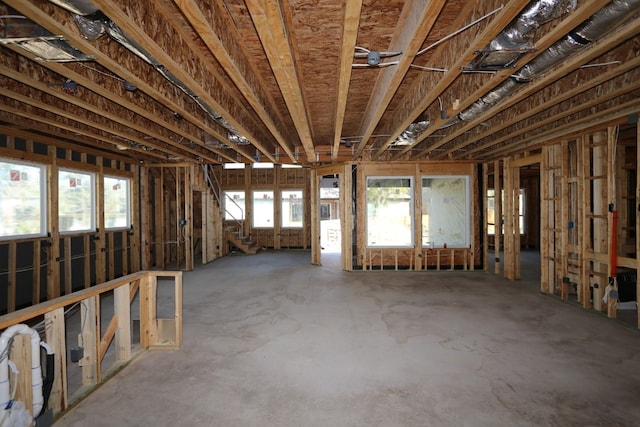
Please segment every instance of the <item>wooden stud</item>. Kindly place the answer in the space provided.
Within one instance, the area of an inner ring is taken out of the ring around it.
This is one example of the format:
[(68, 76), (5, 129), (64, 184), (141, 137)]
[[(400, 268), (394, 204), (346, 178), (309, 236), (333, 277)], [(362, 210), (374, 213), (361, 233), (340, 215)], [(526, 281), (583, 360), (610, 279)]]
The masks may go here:
[(47, 326), (45, 329), (45, 338), (47, 343), (51, 348), (54, 355), (54, 380), (49, 399), (49, 406), (53, 411), (54, 415), (60, 413), (67, 407), (68, 399), (67, 376), (67, 355), (64, 308), (60, 307), (44, 314), (45, 322)]
[(63, 260), (65, 274), (64, 277), (64, 284), (65, 294), (69, 294), (72, 293), (72, 257), (71, 238), (66, 236), (63, 240), (64, 254), (64, 262)]
[[(637, 165), (640, 165), (640, 147), (638, 147), (640, 140), (640, 126), (636, 123), (636, 179), (635, 204), (634, 208), (636, 213), (636, 229), (635, 238), (636, 260), (636, 272), (640, 272), (640, 194), (640, 170), (638, 170)], [(636, 281), (636, 302), (640, 301), (640, 281)], [(640, 307), (636, 306), (637, 318), (637, 326), (640, 330)]]
[(98, 356), (98, 352), (100, 336), (100, 306), (99, 302), (100, 296), (96, 295), (85, 299), (81, 301), (80, 318), (81, 326), (79, 343), (84, 349), (84, 356), (79, 363), (82, 368), (82, 384), (86, 386), (98, 384), (101, 380), (100, 360)]
[(91, 249), (90, 251), (91, 243), (91, 235), (86, 233), (83, 237), (83, 248), (84, 256), (83, 260), (84, 268), (84, 288), (89, 288), (91, 285)]
[(13, 339), (13, 343), (11, 353), (11, 359), (20, 375), (16, 375), (10, 370), (10, 384), (15, 384), (15, 396), (14, 400), (22, 402), (29, 413), (33, 413), (32, 373), (31, 336), (26, 334), (16, 334)]
[(130, 285), (125, 285), (114, 289), (114, 317), (117, 321), (117, 329), (115, 333), (116, 359), (119, 363), (129, 360), (132, 354), (131, 349), (131, 314)]
[(8, 272), (7, 295), (7, 310), (9, 313), (16, 310), (16, 297), (17, 291), (16, 274), (17, 252), (17, 245), (16, 241), (11, 241), (8, 245), (9, 254), (8, 261)]
[[(619, 171), (615, 169), (616, 161), (618, 128), (610, 127), (607, 130), (607, 161), (606, 165), (607, 171), (607, 203), (613, 205), (613, 209), (618, 209), (619, 205), (617, 201), (616, 192), (616, 177)], [(607, 269), (610, 273), (609, 285), (612, 287), (605, 296), (607, 297), (607, 314), (609, 318), (617, 318), (617, 293), (618, 289), (617, 282), (613, 279), (616, 275), (616, 271), (611, 271), (613, 267), (609, 261)], [(617, 253), (617, 247), (614, 247), (614, 234), (617, 238), (619, 227), (614, 230), (613, 212), (609, 211), (607, 241), (608, 254), (610, 260), (613, 253)], [(612, 298), (612, 292), (616, 297)]]
[(184, 244), (185, 270), (189, 271), (193, 270), (194, 265), (193, 242), (194, 242), (193, 235), (194, 230), (193, 223), (193, 195), (192, 184), (195, 172), (193, 164), (184, 168), (184, 218), (187, 223), (183, 226)]
[(40, 302), (41, 288), (41, 240), (33, 240), (33, 258), (32, 263), (33, 267), (32, 276), (32, 305), (38, 304)]
[(502, 198), (501, 175), (500, 161), (496, 160), (494, 163), (494, 192), (495, 196), (494, 201), (494, 216), (495, 220), (494, 247), (494, 257), (495, 261), (494, 270), (494, 274), (501, 274), (500, 254), (501, 248), (502, 224)]
[(60, 238), (58, 216), (58, 173), (56, 148), (52, 146), (48, 146), (48, 153), (51, 164), (47, 171), (47, 192), (48, 198), (47, 223), (50, 237), (47, 255), (47, 300), (53, 299), (60, 296), (60, 272), (58, 264), (58, 260), (60, 255), (59, 238)]

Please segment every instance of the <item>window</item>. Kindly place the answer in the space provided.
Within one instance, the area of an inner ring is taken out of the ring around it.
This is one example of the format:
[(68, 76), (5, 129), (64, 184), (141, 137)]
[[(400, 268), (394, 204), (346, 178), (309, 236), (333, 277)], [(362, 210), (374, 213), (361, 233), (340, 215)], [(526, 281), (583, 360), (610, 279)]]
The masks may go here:
[(303, 207), (303, 192), (299, 189), (294, 191), (282, 191), (281, 196), (282, 227), (293, 228), (303, 228), (303, 223), (304, 212)]
[(58, 176), (58, 186), (59, 208), (58, 207), (60, 232), (95, 231), (95, 202), (94, 175), (89, 173), (60, 169)]
[(470, 211), (469, 176), (428, 176), (422, 178), (422, 247), (470, 247)]
[(272, 169), (274, 168), (274, 164), (270, 162), (256, 162), (252, 164), (252, 168), (255, 169)]
[(236, 221), (245, 219), (245, 191), (224, 191), (224, 208), (225, 206), (224, 219), (227, 220), (236, 220)]
[(243, 163), (224, 163), (223, 168), (226, 169), (245, 169), (245, 164)]
[(413, 247), (413, 226), (412, 222), (413, 202), (413, 177), (367, 177), (366, 201), (367, 205), (367, 247)]
[[(487, 213), (488, 235), (494, 235), (496, 222), (495, 215), (495, 189), (487, 189), (487, 204), (488, 206)], [(519, 205), (519, 228), (521, 236), (525, 234), (525, 227), (526, 223), (525, 219), (525, 204), (526, 198), (525, 193), (525, 189), (521, 188), (519, 191), (519, 197), (518, 201)], [(501, 228), (501, 234), (504, 234), (504, 222), (502, 218), (500, 218)], [(502, 206), (504, 210), (504, 189), (501, 193)]]
[(0, 238), (10, 237), (41, 236), (46, 234), (46, 215), (45, 166), (7, 160), (0, 160)]
[(274, 228), (274, 195), (273, 191), (253, 191), (253, 227), (260, 228)]
[(104, 212), (105, 228), (125, 228), (131, 226), (130, 207), (130, 180), (126, 178), (112, 177), (104, 176)]

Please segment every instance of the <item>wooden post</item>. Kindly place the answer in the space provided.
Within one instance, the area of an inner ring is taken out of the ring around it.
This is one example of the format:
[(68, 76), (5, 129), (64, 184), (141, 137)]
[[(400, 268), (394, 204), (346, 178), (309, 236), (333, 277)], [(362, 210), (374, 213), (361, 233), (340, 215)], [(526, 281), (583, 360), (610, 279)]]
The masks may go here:
[[(131, 215), (131, 224), (132, 228), (129, 234), (130, 251), (128, 253), (130, 256), (130, 262), (128, 271), (122, 274), (140, 271), (141, 267), (141, 259), (148, 259), (149, 254), (146, 253), (147, 247), (141, 245), (141, 239), (144, 232), (141, 221), (144, 221), (144, 215), (150, 210), (146, 207), (141, 215), (141, 199), (145, 200), (140, 193), (140, 188), (148, 193), (148, 182), (141, 183), (141, 168), (136, 165), (132, 165), (131, 170), (133, 174), (130, 187), (131, 201), (130, 211)], [(148, 233), (147, 238), (151, 235)]]
[(126, 361), (131, 358), (131, 340), (130, 293), (130, 285), (124, 285), (114, 289), (114, 315), (117, 320), (117, 327), (115, 335), (116, 355), (116, 360), (120, 362)]
[(591, 276), (592, 263), (587, 255), (593, 250), (591, 226), (593, 219), (591, 218), (592, 212), (590, 205), (592, 196), (592, 183), (590, 179), (591, 173), (591, 149), (589, 136), (581, 135), (582, 167), (582, 190), (583, 194), (582, 199), (583, 214), (582, 218), (582, 225), (580, 229), (583, 236), (582, 245), (582, 256), (583, 260), (582, 267), (582, 273), (584, 280), (582, 284), (582, 293), (583, 295), (582, 304), (584, 308), (592, 308), (592, 298), (591, 291), (593, 283)]
[(47, 344), (50, 346), (54, 355), (54, 380), (51, 393), (49, 399), (49, 406), (55, 414), (59, 413), (67, 407), (68, 400), (67, 377), (67, 355), (64, 308), (62, 307), (44, 314), (45, 322), (48, 326), (45, 330)]
[(64, 275), (64, 290), (66, 296), (72, 292), (72, 255), (71, 238), (66, 236), (63, 240), (64, 254), (64, 262), (63, 260), (65, 274)]
[(321, 243), (320, 220), (319, 212), (320, 186), (320, 181), (321, 177), (316, 170), (310, 170), (310, 190), (308, 199), (310, 206), (310, 217), (311, 239), (311, 263), (314, 265), (321, 265)]
[(97, 231), (95, 249), (96, 254), (95, 259), (95, 269), (96, 283), (98, 284), (106, 282), (106, 273), (108, 266), (106, 256), (106, 252), (109, 248), (106, 241), (107, 237), (104, 227), (105, 223), (104, 218), (104, 183), (103, 179), (104, 175), (104, 160), (101, 156), (96, 159), (99, 170), (95, 184), (96, 194), (96, 199)]
[[(605, 181), (606, 177), (608, 161), (607, 142), (604, 138), (602, 133), (596, 133), (592, 136), (593, 154), (593, 176), (591, 177), (593, 181), (593, 190), (592, 194), (593, 204), (593, 250), (594, 254), (607, 254), (607, 238), (608, 234), (607, 219), (607, 207), (608, 195), (606, 194), (607, 186)], [(605, 288), (607, 284), (608, 270), (608, 262), (594, 261), (594, 275), (598, 283), (598, 287), (594, 286), (593, 295), (593, 306), (596, 311), (603, 311), (602, 299)]]
[[(636, 222), (635, 242), (636, 254), (636, 272), (640, 271), (640, 170), (636, 169), (636, 183), (635, 200)], [(640, 165), (640, 147), (638, 146), (640, 142), (640, 125), (636, 124), (636, 165)], [(636, 281), (636, 300), (638, 303), (640, 296), (640, 281)], [(637, 315), (637, 327), (640, 328), (640, 308), (636, 307)]]
[(101, 376), (100, 361), (98, 355), (98, 349), (100, 338), (100, 313), (99, 300), (100, 296), (96, 295), (82, 300), (81, 304), (80, 317), (81, 327), (79, 344), (84, 347), (84, 357), (80, 360), (79, 364), (82, 368), (82, 384), (86, 386), (91, 385), (95, 385), (101, 381)]
[(352, 196), (353, 182), (352, 177), (351, 164), (344, 164), (340, 179), (340, 211), (341, 233), (341, 257), (342, 269), (346, 271), (353, 271), (353, 238), (354, 226), (353, 203)]
[[(483, 234), (482, 257), (483, 271), (489, 271), (489, 236), (488, 229), (489, 207), (489, 199), (488, 195), (489, 183), (489, 163), (485, 163), (482, 165), (483, 169), (483, 178), (481, 191), (483, 192), (484, 208)], [(495, 194), (494, 196), (494, 207), (495, 205)], [(494, 235), (495, 233), (495, 224), (494, 226)]]
[[(616, 177), (618, 172), (615, 167), (618, 129), (610, 126), (607, 131), (607, 163), (606, 167), (607, 171), (607, 200), (614, 210), (618, 209), (616, 193)], [(607, 314), (609, 318), (616, 318), (617, 314), (617, 293), (618, 289), (617, 282), (613, 279), (616, 275), (616, 271), (611, 271), (613, 267), (610, 262), (607, 266), (607, 271), (609, 272), (611, 288), (607, 295)], [(613, 211), (609, 208), (608, 232), (607, 237), (608, 259), (611, 260), (612, 255), (617, 254), (618, 229), (617, 222), (613, 220)], [(612, 262), (617, 263), (617, 259)]]
[(41, 282), (41, 240), (36, 239), (33, 243), (33, 258), (32, 265), (33, 263), (32, 280), (32, 305), (38, 304), (40, 302), (41, 288), (40, 290)]
[(504, 174), (504, 179), (503, 183), (504, 187), (504, 249), (503, 253), (504, 261), (504, 277), (511, 280), (515, 278), (514, 265), (514, 217), (515, 213), (514, 204), (514, 194), (515, 190), (513, 186), (513, 169), (510, 165), (510, 158), (505, 158), (503, 162)]
[(494, 237), (494, 258), (495, 262), (494, 269), (494, 274), (501, 274), (500, 254), (502, 229), (502, 199), (501, 174), (500, 161), (496, 160), (494, 163), (494, 192), (495, 196), (494, 201), (495, 230)]
[(183, 226), (184, 244), (185, 269), (189, 271), (193, 270), (194, 263), (193, 232), (193, 195), (192, 184), (194, 177), (194, 165), (185, 166), (184, 187), (184, 218), (187, 223)]
[(85, 234), (83, 237), (83, 251), (84, 257), (83, 261), (84, 271), (84, 288), (89, 288), (91, 285), (91, 254), (90, 256), (91, 251), (90, 249), (92, 236), (89, 234)]
[[(13, 344), (11, 352), (11, 359), (17, 368), (18, 374), (17, 378), (10, 370), (10, 384), (16, 384), (15, 400), (24, 403), (26, 409), (33, 415), (32, 375), (31, 336), (26, 334), (16, 334), (13, 339)], [(34, 425), (32, 423), (28, 425)]]
[(17, 287), (16, 278), (17, 249), (17, 245), (16, 241), (10, 241), (8, 245), (9, 254), (8, 261), (8, 282), (7, 286), (8, 290), (7, 301), (7, 308), (8, 314), (16, 310), (16, 291)]
[(56, 148), (49, 145), (48, 153), (51, 160), (51, 164), (47, 171), (47, 195), (48, 199), (47, 222), (50, 238), (47, 254), (47, 300), (53, 299), (60, 296), (60, 274), (58, 262), (60, 254), (59, 240), (58, 201), (58, 173)]

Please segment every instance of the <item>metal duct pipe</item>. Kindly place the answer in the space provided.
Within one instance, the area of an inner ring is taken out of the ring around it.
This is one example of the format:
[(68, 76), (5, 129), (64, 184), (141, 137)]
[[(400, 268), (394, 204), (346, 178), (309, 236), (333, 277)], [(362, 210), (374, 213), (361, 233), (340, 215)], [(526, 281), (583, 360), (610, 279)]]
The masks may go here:
[(428, 120), (415, 122), (410, 124), (404, 132), (394, 141), (394, 145), (401, 146), (412, 145), (416, 140), (419, 135), (426, 130), (430, 122)]
[(49, 0), (53, 3), (75, 14), (80, 15), (90, 15), (99, 11), (98, 7), (90, 0)]
[(577, 0), (539, 0), (529, 4), (522, 13), (503, 30), (489, 45), (490, 50), (512, 50), (519, 49), (524, 45), (529, 45), (539, 27), (552, 20), (576, 8)]
[(612, 29), (614, 23), (624, 18), (635, 11), (640, 5), (640, 0), (614, 0), (587, 20), (526, 65), (522, 67), (520, 71), (511, 78), (506, 80), (466, 109), (457, 115), (457, 120), (470, 121), (499, 102), (516, 88), (517, 84), (531, 81), (534, 77), (562, 61), (572, 54), (601, 37)]

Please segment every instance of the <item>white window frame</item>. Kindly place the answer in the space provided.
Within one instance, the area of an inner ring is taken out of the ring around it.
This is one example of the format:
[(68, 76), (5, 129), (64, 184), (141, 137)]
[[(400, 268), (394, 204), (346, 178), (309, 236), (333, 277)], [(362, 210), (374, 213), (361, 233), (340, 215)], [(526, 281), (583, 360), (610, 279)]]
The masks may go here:
[(96, 231), (96, 174), (93, 172), (69, 168), (58, 168), (58, 189), (60, 188), (60, 172), (75, 174), (89, 175), (91, 177), (90, 194), (91, 201), (90, 202), (90, 224), (89, 228), (72, 230), (63, 230), (60, 224), (61, 215), (60, 214), (61, 203), (60, 194), (60, 190), (58, 190), (58, 225), (61, 235), (77, 234), (81, 233), (94, 232)]
[(47, 184), (47, 166), (42, 164), (35, 163), (16, 160), (11, 158), (0, 158), (0, 162), (36, 168), (40, 170), (39, 183), (40, 192), (39, 197), (40, 221), (40, 231), (36, 233), (20, 234), (13, 234), (4, 236), (0, 236), (0, 241), (12, 240), (39, 237), (43, 237), (47, 235)]
[(103, 175), (103, 186), (105, 194), (107, 190), (107, 186), (106, 179), (114, 179), (125, 183), (126, 197), (126, 224), (123, 226), (115, 226), (111, 227), (107, 226), (106, 209), (106, 194), (103, 195), (103, 205), (104, 203), (103, 211), (105, 215), (105, 229), (110, 230), (114, 230), (131, 228), (132, 223), (131, 216), (131, 178), (114, 175)]
[[(415, 231), (415, 212), (414, 214), (415, 206), (415, 184), (413, 176), (367, 176), (365, 179), (365, 200), (366, 212), (365, 216), (366, 220), (365, 226), (366, 232), (366, 248), (374, 248), (378, 249), (385, 248), (415, 248), (415, 243), (414, 239)], [(409, 180), (409, 218), (410, 222), (409, 229), (410, 238), (408, 244), (378, 244), (370, 242), (369, 228), (370, 224), (368, 208), (369, 204), (368, 198), (369, 182), (371, 180), (381, 180), (379, 179), (396, 180)]]
[[(464, 208), (464, 216), (465, 220), (464, 225), (464, 243), (461, 245), (452, 244), (451, 242), (441, 241), (432, 238), (434, 244), (433, 247), (443, 247), (446, 243), (447, 247), (456, 248), (469, 248), (471, 245), (471, 204), (470, 175), (424, 175), (420, 177), (421, 191), (421, 198), (423, 191), (423, 183), (425, 179), (463, 179), (465, 183), (465, 198), (466, 200)], [(423, 246), (429, 248), (431, 242), (425, 242), (423, 237), (421, 237)], [(428, 201), (422, 199), (422, 207), (428, 206)], [(424, 229), (424, 224), (421, 225)]]
[[(285, 190), (281, 190), (280, 196), (281, 218), (281, 228), (294, 229), (299, 229), (304, 228), (305, 223), (304, 218), (304, 190), (300, 189), (289, 189)], [(302, 218), (300, 224), (301, 225), (285, 225), (285, 210), (284, 208), (285, 200), (291, 200), (290, 196), (285, 198), (284, 194), (288, 192), (295, 192), (300, 193), (300, 198), (293, 199), (300, 202), (301, 208), (302, 210), (301, 214)]]
[[(272, 190), (251, 190), (252, 215), (252, 227), (258, 229), (271, 229), (275, 228), (275, 213), (276, 193)], [(271, 225), (256, 225), (256, 215), (258, 211), (256, 208), (255, 197), (256, 193), (271, 193), (272, 206), (271, 219), (272, 222)]]

